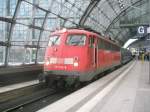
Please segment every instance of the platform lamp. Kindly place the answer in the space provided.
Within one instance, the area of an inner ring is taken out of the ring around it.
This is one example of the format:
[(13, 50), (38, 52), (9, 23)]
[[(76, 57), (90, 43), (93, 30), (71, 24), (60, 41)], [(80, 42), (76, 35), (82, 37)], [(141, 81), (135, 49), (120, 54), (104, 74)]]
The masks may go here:
[[(149, 55), (149, 84), (150, 82), (150, 46), (147, 51), (148, 51)], [(148, 36), (147, 41), (149, 41), (148, 43), (150, 43), (150, 25), (149, 26), (147, 29), (147, 32)]]

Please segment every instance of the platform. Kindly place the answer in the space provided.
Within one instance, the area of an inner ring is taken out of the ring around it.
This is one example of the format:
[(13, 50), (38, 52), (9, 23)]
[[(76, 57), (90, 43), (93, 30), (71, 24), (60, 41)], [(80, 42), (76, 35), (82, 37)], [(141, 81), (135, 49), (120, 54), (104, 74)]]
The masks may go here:
[(14, 90), (19, 89), (25, 87), (34, 85), (39, 83), (39, 81), (38, 80), (34, 80), (32, 81), (24, 82), (16, 84), (13, 84), (8, 86), (0, 87), (0, 94), (3, 93)]
[(114, 90), (110, 93), (109, 94), (107, 98), (106, 97), (102, 100), (96, 104), (96, 105), (92, 110), (92, 112), (150, 112), (150, 91), (149, 74), (149, 62), (145, 62), (137, 61), (135, 66), (134, 67), (128, 74)]
[(14, 84), (16, 84), (29, 81), (36, 80), (37, 80), (39, 74), (42, 73), (43, 67), (43, 65), (41, 64), (35, 65), (35, 64), (33, 65), (28, 65), (14, 66), (0, 67), (0, 87), (7, 86)]
[[(74, 93), (48, 106), (47, 107), (40, 110), (37, 112), (47, 112), (45, 111), (56, 112), (60, 111), (63, 112), (150, 112), (150, 93), (149, 72), (149, 64), (148, 62), (134, 61), (115, 71), (103, 78)], [(116, 78), (114, 79), (110, 79), (114, 76), (116, 76)], [(111, 80), (110, 84), (106, 81)], [(118, 72), (120, 74), (117, 76)], [(107, 82), (108, 84), (104, 83)]]

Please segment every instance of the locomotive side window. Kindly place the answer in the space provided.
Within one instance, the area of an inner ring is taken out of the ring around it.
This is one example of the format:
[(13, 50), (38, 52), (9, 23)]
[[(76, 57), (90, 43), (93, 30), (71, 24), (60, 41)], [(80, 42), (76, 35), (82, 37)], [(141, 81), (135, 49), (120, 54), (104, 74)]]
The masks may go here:
[(53, 46), (61, 44), (60, 43), (60, 37), (55, 35), (56, 36), (51, 36), (49, 40), (48, 46)]
[(109, 49), (107, 41), (104, 43), (104, 45), (106, 50), (108, 50)]
[(104, 41), (101, 39), (99, 39), (98, 44), (98, 48), (100, 49), (104, 49)]
[(101, 46), (101, 41), (102, 40), (98, 39), (98, 49), (99, 49), (103, 48)]
[(105, 45), (103, 39), (101, 43), (102, 49), (106, 48), (105, 47)]
[(117, 45), (112, 45), (112, 50), (115, 51), (119, 51), (120, 50), (119, 47), (115, 46)]
[(94, 44), (95, 40), (93, 36), (90, 36), (89, 45), (91, 48), (94, 48)]
[(67, 38), (66, 44), (67, 43), (69, 45), (77, 46), (81, 46), (85, 45), (86, 39), (86, 35), (72, 34), (71, 36), (70, 34)]

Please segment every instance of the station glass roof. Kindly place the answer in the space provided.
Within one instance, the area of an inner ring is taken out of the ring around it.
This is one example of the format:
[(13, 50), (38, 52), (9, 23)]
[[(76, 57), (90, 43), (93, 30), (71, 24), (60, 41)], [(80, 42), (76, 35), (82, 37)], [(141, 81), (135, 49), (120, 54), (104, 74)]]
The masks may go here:
[(136, 25), (147, 24), (150, 22), (149, 16), (149, 12), (150, 0), (0, 0), (0, 65), (11, 65), (30, 64), (34, 64), (43, 62), (45, 47), (47, 44), (48, 38), (51, 32), (57, 28), (65, 27), (82, 26), (88, 26), (93, 29), (99, 32), (103, 35), (108, 35), (122, 46), (129, 38), (134, 37), (136, 33), (135, 29)]

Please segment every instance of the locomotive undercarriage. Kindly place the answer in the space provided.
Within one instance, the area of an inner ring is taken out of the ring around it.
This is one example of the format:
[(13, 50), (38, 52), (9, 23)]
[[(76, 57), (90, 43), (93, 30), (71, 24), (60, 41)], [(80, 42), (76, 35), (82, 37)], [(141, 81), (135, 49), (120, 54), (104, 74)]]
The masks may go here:
[(113, 68), (118, 66), (119, 65), (121, 64), (119, 63), (117, 64), (115, 64), (110, 67), (106, 67), (102, 69), (97, 69), (95, 70), (82, 73), (74, 71), (70, 72), (62, 71), (46, 71), (42, 74), (39, 75), (39, 81), (41, 82), (45, 82), (49, 87), (56, 88), (77, 88), (79, 85), (88, 83), (99, 76), (100, 75), (102, 75), (99, 73), (102, 73)]
[(57, 74), (60, 73), (59, 71), (48, 71), (46, 72), (45, 72), (39, 75), (39, 81), (41, 82), (45, 82), (46, 84), (47, 85), (52, 88), (63, 88), (61, 89), (72, 87), (70, 88), (74, 87), (75, 88), (79, 86), (80, 85), (79, 76), (76, 72), (67, 73), (63, 73), (61, 72), (61, 74)]

